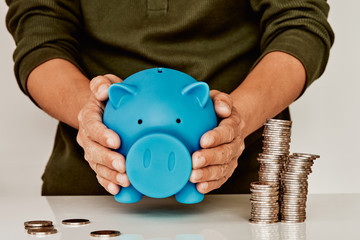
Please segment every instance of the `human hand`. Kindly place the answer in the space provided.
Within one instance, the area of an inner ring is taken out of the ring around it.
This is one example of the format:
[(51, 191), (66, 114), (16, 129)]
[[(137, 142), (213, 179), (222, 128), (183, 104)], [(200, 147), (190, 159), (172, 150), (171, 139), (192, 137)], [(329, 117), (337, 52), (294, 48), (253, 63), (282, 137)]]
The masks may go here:
[(118, 149), (120, 146), (120, 138), (115, 132), (107, 128), (103, 123), (102, 118), (105, 107), (105, 102), (108, 98), (108, 88), (113, 83), (123, 82), (117, 76), (110, 74), (102, 76), (98, 76), (91, 80), (90, 87), (92, 94), (87, 102), (78, 114), (79, 128), (77, 137), (77, 141), (84, 150), (84, 158), (89, 164), (91, 168), (95, 171), (98, 182), (110, 193), (114, 195), (118, 193), (120, 189), (120, 186), (126, 187), (130, 185), (130, 183), (125, 171), (125, 157), (112, 149)]
[(193, 165), (193, 169), (190, 178), (191, 182), (196, 183), (196, 187), (199, 192), (204, 194), (218, 188), (226, 182), (233, 173), (238, 164), (237, 161), (245, 147), (244, 138), (242, 134), (245, 124), (238, 111), (234, 106), (230, 95), (221, 92), (216, 90), (210, 90), (210, 96), (213, 101), (217, 116), (222, 119), (217, 127), (203, 134), (200, 140), (201, 149), (193, 153), (192, 157)]

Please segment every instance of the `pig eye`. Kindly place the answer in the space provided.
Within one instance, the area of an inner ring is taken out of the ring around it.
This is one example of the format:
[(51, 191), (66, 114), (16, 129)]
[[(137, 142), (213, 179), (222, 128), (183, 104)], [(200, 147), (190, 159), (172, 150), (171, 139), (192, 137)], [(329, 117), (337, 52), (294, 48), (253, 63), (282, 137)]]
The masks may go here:
[(142, 119), (139, 119), (138, 122), (139, 125), (142, 124)]
[(177, 118), (176, 121), (177, 123), (181, 123), (181, 119), (179, 118)]

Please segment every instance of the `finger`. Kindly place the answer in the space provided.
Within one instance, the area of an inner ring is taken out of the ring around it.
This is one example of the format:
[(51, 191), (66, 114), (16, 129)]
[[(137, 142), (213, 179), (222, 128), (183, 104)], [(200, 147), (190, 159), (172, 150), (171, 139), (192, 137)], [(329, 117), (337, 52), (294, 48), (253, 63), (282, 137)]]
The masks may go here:
[(101, 176), (101, 177), (106, 179), (111, 182), (119, 184), (120, 186), (127, 187), (130, 185), (130, 182), (128, 178), (126, 173), (120, 173), (112, 169), (100, 164), (98, 164), (91, 162), (90, 165), (93, 170), (97, 173), (97, 175)]
[(189, 181), (193, 183), (197, 183), (201, 182), (208, 181), (218, 180), (223, 177), (227, 174), (228, 164), (225, 164), (221, 165), (214, 165), (199, 169), (193, 170), (190, 177)]
[(239, 137), (239, 119), (236, 115), (232, 115), (231, 117), (223, 119), (217, 127), (209, 131), (204, 134), (203, 135), (200, 140), (200, 144), (202, 148), (209, 148), (217, 146), (222, 144), (229, 143), (234, 140), (238, 135)]
[(213, 148), (202, 149), (193, 153), (192, 157), (193, 169), (199, 169), (211, 165), (217, 165), (226, 164), (234, 158), (238, 158), (244, 150), (245, 146), (242, 138), (237, 136), (232, 142), (227, 144), (223, 144)]
[(102, 176), (96, 175), (97, 179), (101, 186), (103, 186), (110, 194), (115, 195), (120, 192), (120, 186), (117, 185), (104, 178), (100, 177)]
[(190, 182), (196, 183), (210, 181), (218, 180), (224, 177), (230, 177), (234, 171), (237, 166), (237, 159), (236, 157), (230, 160), (228, 164), (214, 165), (209, 166), (199, 169), (194, 169), (191, 174), (190, 178)]
[(232, 100), (230, 95), (216, 90), (211, 90), (210, 93), (210, 97), (212, 100), (213, 101), (216, 114), (221, 118), (225, 118), (230, 116), (231, 114), (232, 107), (233, 105)]
[(79, 120), (80, 129), (84, 129), (86, 135), (92, 140), (100, 144), (109, 148), (116, 149), (120, 148), (120, 138), (113, 130), (109, 129), (103, 124), (99, 108), (93, 105), (87, 108), (83, 108), (80, 112), (78, 122)]
[(93, 93), (98, 101), (104, 101), (108, 99), (108, 89), (112, 83), (118, 83), (122, 82), (122, 79), (112, 74), (107, 74), (103, 76), (98, 76), (92, 79), (90, 83), (90, 88)]
[(108, 97), (108, 89), (112, 83), (110, 79), (104, 76), (97, 76), (90, 81), (90, 88), (97, 100), (101, 101), (105, 101)]
[(125, 157), (119, 153), (111, 150), (95, 142), (91, 141), (86, 138), (82, 138), (82, 140), (80, 141), (85, 153), (84, 157), (88, 162), (92, 162), (94, 163), (103, 165), (107, 167), (115, 170), (121, 173), (125, 173), (126, 169), (125, 168)]
[(117, 76), (113, 74), (107, 74), (103, 76), (108, 77), (106, 78), (110, 79), (111, 83), (121, 83), (123, 80)]
[(226, 178), (221, 178), (221, 179), (213, 181), (203, 182), (196, 184), (196, 187), (199, 192), (203, 194), (205, 194), (213, 190), (221, 187), (227, 180)]

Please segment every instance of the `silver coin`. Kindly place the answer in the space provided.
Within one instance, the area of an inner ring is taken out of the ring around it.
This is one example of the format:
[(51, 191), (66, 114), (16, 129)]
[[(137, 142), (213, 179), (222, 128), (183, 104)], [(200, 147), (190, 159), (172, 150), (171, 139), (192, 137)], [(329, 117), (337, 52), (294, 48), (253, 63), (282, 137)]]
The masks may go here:
[(54, 226), (52, 225), (48, 225), (50, 226), (25, 226), (26, 231), (27, 230), (31, 229), (32, 230), (38, 229), (45, 230), (50, 230), (54, 229)]
[(94, 231), (90, 233), (90, 236), (95, 237), (105, 238), (106, 237), (116, 237), (121, 235), (120, 231), (114, 230), (97, 230), (99, 231)]
[(53, 222), (48, 220), (34, 220), (30, 221), (24, 222), (24, 226), (27, 227), (40, 227), (49, 226), (53, 225)]
[(42, 229), (28, 229), (27, 232), (30, 235), (42, 236), (55, 234), (57, 233), (57, 229), (52, 229), (48, 230)]
[(305, 153), (295, 153), (292, 155), (299, 156), (307, 156), (316, 158), (320, 158), (320, 155)]
[(256, 221), (256, 220), (249, 219), (249, 222), (253, 224), (270, 224), (278, 222), (278, 220), (260, 220)]
[(86, 219), (64, 219), (66, 220), (62, 220), (62, 224), (64, 225), (73, 226), (79, 226), (83, 225), (90, 224), (90, 220)]

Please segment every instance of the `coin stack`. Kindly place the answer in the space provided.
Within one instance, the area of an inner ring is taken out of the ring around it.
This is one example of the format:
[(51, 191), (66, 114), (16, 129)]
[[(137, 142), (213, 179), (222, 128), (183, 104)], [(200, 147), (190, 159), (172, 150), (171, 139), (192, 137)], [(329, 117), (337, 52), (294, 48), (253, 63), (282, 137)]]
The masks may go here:
[(28, 234), (31, 235), (40, 236), (44, 236), (53, 234), (57, 233), (57, 229), (55, 229), (53, 224), (52, 221), (46, 220), (32, 220), (34, 221), (30, 221), (24, 222), (25, 229), (26, 229)]
[[(267, 119), (267, 121), (264, 125), (263, 142), (263, 153), (260, 153), (257, 159), (260, 163), (259, 178), (259, 182), (252, 183), (250, 188), (251, 194), (252, 209), (250, 222), (255, 223), (270, 223), (277, 222), (279, 218), (278, 216), (279, 212), (279, 197), (280, 175), (283, 168), (283, 165), (289, 155), (291, 128), (292, 122), (290, 121), (274, 119)], [(268, 201), (263, 201), (253, 200), (260, 198), (256, 195), (260, 195), (262, 198)], [(270, 213), (272, 217), (268, 217)], [(255, 185), (258, 188), (254, 188)]]
[(275, 183), (271, 184), (272, 183), (252, 182), (250, 190), (251, 190), (251, 199), (250, 199), (252, 206), (250, 223), (274, 223), (278, 221), (279, 205), (279, 185)]
[(284, 163), (287, 159), (290, 151), (291, 132), (291, 128), (292, 122), (290, 121), (275, 119), (267, 119), (267, 121), (264, 125), (263, 142), (263, 153), (258, 155), (258, 160), (260, 164), (259, 177), (259, 182), (269, 182), (279, 184), (280, 182), (280, 174), (282, 170)]
[(319, 155), (300, 153), (294, 153), (293, 155), (289, 156), (288, 160), (281, 175), (281, 192), (282, 192), (280, 213), (282, 222), (297, 223), (304, 222), (306, 218), (306, 204), (308, 189), (308, 175), (312, 172), (311, 167), (313, 164), (315, 159), (320, 157)]

